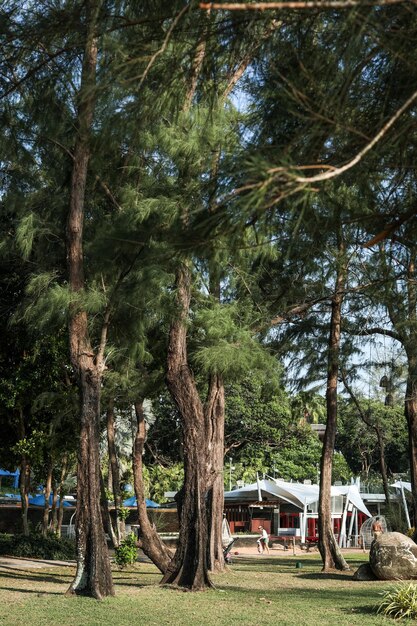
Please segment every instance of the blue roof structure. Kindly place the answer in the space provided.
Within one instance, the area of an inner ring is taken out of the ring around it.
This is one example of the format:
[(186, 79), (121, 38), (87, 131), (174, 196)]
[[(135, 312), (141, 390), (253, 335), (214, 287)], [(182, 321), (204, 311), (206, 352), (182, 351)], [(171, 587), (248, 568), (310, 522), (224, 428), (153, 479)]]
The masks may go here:
[[(45, 498), (44, 494), (40, 494), (36, 496), (29, 496), (29, 505), (44, 507), (45, 505)], [(63, 507), (69, 507), (74, 505), (70, 503), (69, 503), (65, 500), (64, 499)], [(52, 505), (53, 500), (53, 496), (51, 493), (49, 499), (49, 504)], [(59, 497), (57, 500), (57, 505), (59, 505)]]
[[(131, 507), (137, 506), (137, 500), (135, 496), (133, 496), (123, 501), (123, 506), (130, 507)], [(145, 499), (146, 504), (147, 508), (160, 508), (160, 505), (151, 500), (147, 499)]]
[(14, 478), (13, 485), (14, 488), (18, 488), (19, 482), (20, 471), (16, 470), (15, 472), (11, 472), (6, 470), (0, 469), (0, 477), (4, 476), (8, 477), (12, 477)]

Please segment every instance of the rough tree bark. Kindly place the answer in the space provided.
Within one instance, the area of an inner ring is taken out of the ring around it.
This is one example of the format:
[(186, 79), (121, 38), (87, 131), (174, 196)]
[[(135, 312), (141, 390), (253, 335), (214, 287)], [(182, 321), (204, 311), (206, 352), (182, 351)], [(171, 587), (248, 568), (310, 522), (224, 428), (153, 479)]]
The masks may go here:
[(59, 504), (57, 514), (57, 518), (55, 530), (58, 537), (61, 537), (61, 532), (63, 520), (64, 508), (64, 494), (65, 496), (64, 483), (67, 475), (68, 465), (68, 455), (69, 454), (65, 453), (62, 460), (62, 464), (59, 485), (58, 489), (59, 499)]
[(176, 276), (178, 311), (177, 319), (172, 322), (169, 335), (166, 379), (168, 388), (180, 412), (183, 427), (184, 455), (184, 479), (183, 496), (180, 517), (180, 530), (177, 550), (161, 583), (173, 584), (193, 590), (201, 590), (213, 586), (208, 573), (208, 545), (209, 535), (207, 510), (208, 498), (207, 454), (206, 421), (203, 406), (197, 391), (196, 384), (188, 363), (187, 350), (187, 320), (190, 302), (190, 273), (187, 265), (179, 266)]
[(209, 534), (208, 555), (208, 567), (210, 571), (223, 571), (225, 566), (222, 541), (222, 528), (224, 505), (224, 478), (223, 474), (224, 462), (224, 433), (225, 411), (225, 395), (222, 377), (216, 374), (210, 377), (208, 395), (204, 410), (206, 425), (206, 437), (208, 449), (207, 471), (208, 477), (208, 512), (209, 516), (208, 523)]
[[(112, 398), (108, 403), (106, 412), (107, 430), (107, 437), (109, 460), (109, 474), (111, 477), (111, 483), (114, 501), (114, 505), (117, 512), (122, 507), (122, 498), (120, 488), (120, 474), (115, 439), (116, 439), (115, 432), (114, 401)], [(116, 528), (112, 538), (113, 543), (115, 547), (119, 545), (122, 538), (121, 533), (121, 528), (118, 515), (116, 515)], [(113, 531), (111, 520), (108, 521)]]
[[(100, 396), (102, 375), (104, 368), (104, 350), (106, 339), (106, 327), (104, 327), (97, 355), (92, 348), (89, 335), (87, 313), (80, 307), (73, 306), (70, 311), (69, 330), (70, 356), (77, 378), (80, 395), (80, 437), (78, 455), (76, 524), (77, 566), (75, 577), (66, 594), (84, 594), (100, 599), (105, 596), (114, 595), (110, 564), (101, 515), (100, 498), (99, 422), (100, 416)], [(78, 128), (74, 151), (67, 230), (67, 256), (70, 290), (75, 293), (82, 292), (85, 285), (83, 259), (83, 231), (85, 192), (90, 154), (90, 138), (95, 106), (95, 84), (97, 57), (96, 28), (102, 0), (87, 0), (86, 5), (86, 41), (83, 59), (77, 118)]]
[(328, 358), (327, 387), (326, 393), (327, 421), (324, 437), (320, 468), (320, 489), (318, 519), (319, 549), (323, 563), (322, 571), (326, 572), (332, 569), (345, 570), (349, 568), (342, 555), (333, 533), (331, 514), (331, 489), (332, 467), (337, 421), (337, 385), (338, 379), (343, 293), (346, 277), (346, 269), (344, 261), (343, 240), (339, 236), (339, 256), (335, 290), (332, 300), (332, 304), (329, 339)]
[(415, 342), (406, 342), (405, 349), (406, 349), (408, 364), (408, 371), (405, 402), (405, 414), (407, 422), (409, 438), (409, 450), (410, 470), (412, 493), (412, 523), (416, 529), (413, 536), (415, 542), (417, 539), (417, 348)]
[(147, 514), (143, 476), (143, 464), (142, 460), (146, 438), (146, 428), (142, 401), (136, 401), (134, 405), (137, 423), (137, 428), (134, 442), (133, 453), (134, 488), (137, 501), (137, 505), (140, 528), (140, 535), (138, 545), (164, 575), (165, 574), (172, 559), (173, 554), (169, 549), (162, 541), (156, 530), (151, 524)]

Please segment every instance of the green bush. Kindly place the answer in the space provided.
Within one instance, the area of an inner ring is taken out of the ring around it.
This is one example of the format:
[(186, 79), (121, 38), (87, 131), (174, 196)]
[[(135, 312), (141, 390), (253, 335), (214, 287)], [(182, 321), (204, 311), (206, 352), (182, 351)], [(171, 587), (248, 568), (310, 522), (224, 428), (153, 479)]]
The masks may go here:
[(16, 535), (0, 534), (0, 554), (5, 555), (18, 557), (43, 559), (52, 560), (71, 560), (76, 558), (75, 544), (74, 540), (59, 538), (53, 535), (45, 537), (38, 533), (33, 533), (28, 536), (20, 535)]
[(412, 619), (417, 618), (417, 588), (416, 584), (410, 583), (402, 583), (395, 588), (384, 593), (383, 598), (378, 608), (378, 613), (382, 613), (386, 616), (389, 616), (398, 619), (408, 618)]
[(118, 566), (122, 568), (132, 564), (136, 562), (137, 556), (137, 539), (134, 533), (130, 533), (121, 543), (120, 546), (115, 549), (115, 560)]

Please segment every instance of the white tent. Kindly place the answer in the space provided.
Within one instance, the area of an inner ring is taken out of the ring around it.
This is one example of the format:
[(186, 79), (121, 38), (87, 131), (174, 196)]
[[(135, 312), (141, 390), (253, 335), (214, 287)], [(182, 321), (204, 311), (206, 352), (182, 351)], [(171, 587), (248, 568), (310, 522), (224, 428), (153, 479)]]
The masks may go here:
[(404, 491), (405, 489), (411, 492), (412, 490), (411, 482), (400, 481), (396, 481), (396, 482), (389, 486), (399, 489), (401, 492), (404, 510), (406, 517), (408, 528), (411, 528), (411, 523), (406, 499)]
[[(274, 501), (278, 503), (289, 503), (302, 510), (300, 514), (301, 541), (305, 542), (308, 517), (315, 516), (308, 512), (308, 506), (319, 501), (319, 489), (318, 485), (291, 483), (279, 480), (258, 480), (257, 482), (233, 491), (226, 492), (224, 496), (226, 502), (236, 501), (249, 503)], [(371, 514), (363, 502), (357, 485), (331, 486), (331, 497), (342, 496), (344, 499), (344, 507), (339, 541), (340, 545), (344, 545), (346, 541), (346, 523), (348, 508), (358, 510), (371, 518)], [(352, 533), (351, 527), (348, 534)]]

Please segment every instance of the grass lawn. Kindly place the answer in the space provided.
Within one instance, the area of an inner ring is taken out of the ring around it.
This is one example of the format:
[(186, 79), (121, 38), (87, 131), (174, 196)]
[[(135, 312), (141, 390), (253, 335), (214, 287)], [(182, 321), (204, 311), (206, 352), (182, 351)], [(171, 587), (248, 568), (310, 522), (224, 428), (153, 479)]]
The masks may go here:
[[(148, 563), (138, 563), (126, 570), (113, 570), (117, 596), (100, 602), (87, 598), (64, 598), (64, 593), (72, 579), (73, 568), (54, 565), (39, 569), (15, 569), (5, 565), (0, 566), (0, 624), (7, 626), (101, 626), (105, 624), (112, 626), (171, 625), (224, 625), (325, 626), (356, 625), (365, 626), (394, 624), (393, 620), (375, 615), (375, 605), (379, 600), (382, 591), (395, 585), (384, 582), (358, 582), (352, 580), (352, 574), (361, 562), (367, 559), (367, 555), (355, 555), (347, 558), (353, 572), (324, 575), (320, 573), (321, 561), (315, 554), (290, 557), (236, 557), (228, 572), (213, 577), (218, 589), (200, 593), (189, 593), (156, 586), (161, 577), (156, 568)], [(297, 560), (303, 565), (296, 569)]]

